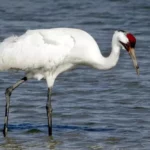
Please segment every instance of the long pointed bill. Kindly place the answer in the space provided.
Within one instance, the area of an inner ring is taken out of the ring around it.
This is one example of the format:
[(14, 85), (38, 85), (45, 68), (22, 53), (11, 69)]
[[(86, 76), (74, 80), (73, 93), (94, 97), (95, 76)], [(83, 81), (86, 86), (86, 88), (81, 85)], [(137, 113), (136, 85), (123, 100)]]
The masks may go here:
[(129, 53), (130, 57), (131, 56), (133, 63), (134, 66), (138, 75), (139, 75), (139, 67), (137, 61), (135, 52), (134, 48), (130, 48)]

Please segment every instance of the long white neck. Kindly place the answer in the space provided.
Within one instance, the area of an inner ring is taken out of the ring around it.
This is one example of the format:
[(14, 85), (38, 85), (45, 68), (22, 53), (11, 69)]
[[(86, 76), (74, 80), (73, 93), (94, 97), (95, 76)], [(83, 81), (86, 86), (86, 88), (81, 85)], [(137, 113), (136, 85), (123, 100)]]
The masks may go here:
[(110, 54), (108, 57), (103, 57), (104, 62), (103, 65), (103, 69), (110, 69), (114, 67), (114, 65), (115, 67), (119, 59), (120, 53), (120, 47), (116, 46), (113, 46)]
[(116, 34), (114, 34), (112, 40), (112, 49), (110, 55), (107, 57), (105, 57), (101, 55), (101, 59), (100, 57), (98, 64), (95, 65), (97, 66), (94, 66), (96, 69), (105, 70), (113, 68), (115, 66), (116, 66), (117, 63), (119, 59), (120, 53), (120, 45), (118, 44), (118, 40)]

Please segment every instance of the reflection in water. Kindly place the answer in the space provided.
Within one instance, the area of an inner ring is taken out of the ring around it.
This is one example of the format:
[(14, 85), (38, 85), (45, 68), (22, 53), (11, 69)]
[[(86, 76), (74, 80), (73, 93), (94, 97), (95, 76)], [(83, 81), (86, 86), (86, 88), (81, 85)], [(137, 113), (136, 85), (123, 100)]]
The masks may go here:
[[(29, 147), (33, 149), (36, 147), (41, 147), (42, 149), (41, 145), (45, 146), (43, 147), (47, 147), (51, 150), (55, 150), (56, 146), (58, 147), (64, 142), (63, 140), (65, 139), (62, 139), (62, 141), (56, 139), (55, 140), (53, 136), (51, 137), (45, 136), (46, 133), (47, 135), (47, 125), (35, 125), (27, 123), (23, 123), (25, 124), (12, 125), (11, 123), (8, 127), (10, 131), (9, 132), (8, 136), (13, 136), (4, 138), (3, 144), (0, 144), (0, 148), (5, 148), (9, 150), (9, 149), (11, 150), (13, 148), (16, 150), (21, 150), (25, 148), (23, 147)], [(111, 132), (115, 130), (116, 129), (108, 128), (93, 128), (76, 126), (62, 125), (54, 125), (53, 128), (55, 133), (56, 131), (59, 132), (61, 136), (63, 132), (72, 138), (75, 139), (80, 135), (80, 131), (82, 134), (84, 131), (87, 132), (94, 132), (98, 133), (99, 132), (101, 134), (105, 132)], [(98, 146), (91, 146), (92, 148), (95, 147), (100, 147)], [(24, 136), (27, 137), (28, 137), (25, 141)], [(3, 126), (1, 125), (0, 125), (1, 128)], [(18, 134), (14, 134), (14, 132), (16, 133)], [(21, 134), (24, 133), (23, 135)], [(44, 130), (44, 134), (43, 132)]]
[(22, 150), (22, 146), (21, 143), (17, 142), (14, 138), (5, 137), (4, 140), (5, 142), (2, 144), (0, 144), (0, 148), (2, 149), (11, 150), (13, 149), (18, 150)]
[[(55, 140), (51, 137), (47, 137), (43, 139), (46, 141), (44, 141), (41, 139), (40, 138), (42, 137), (38, 137), (40, 140), (39, 139), (40, 143), (39, 145), (36, 140), (36, 143), (34, 140), (34, 142), (32, 141), (28, 142), (30, 141), (23, 141), (22, 139), (18, 138), (12, 138), (8, 137), (3, 140), (6, 141), (2, 144), (0, 144), (0, 149), (3, 150), (3, 149), (8, 150), (13, 150), (11, 149), (18, 150), (22, 150), (27, 148), (28, 149), (27, 147), (29, 147), (33, 149), (34, 150), (38, 149), (34, 147), (38, 147), (37, 146), (42, 148), (41, 143), (43, 143), (43, 147), (46, 147), (51, 150), (55, 150), (56, 146), (61, 144), (61, 142)], [(45, 146), (45, 143), (47, 143), (47, 146)], [(29, 134), (28, 136), (30, 136)]]
[(56, 146), (60, 145), (62, 142), (58, 141), (53, 139), (53, 137), (49, 137), (48, 139), (47, 137), (47, 141), (49, 146), (48, 146), (50, 150), (55, 150)]

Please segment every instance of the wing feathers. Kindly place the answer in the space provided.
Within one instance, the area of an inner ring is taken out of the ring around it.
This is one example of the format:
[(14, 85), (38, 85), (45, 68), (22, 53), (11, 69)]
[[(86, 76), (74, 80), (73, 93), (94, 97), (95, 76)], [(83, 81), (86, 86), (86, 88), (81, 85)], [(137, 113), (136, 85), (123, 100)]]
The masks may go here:
[(31, 30), (33, 31), (28, 31), (23, 35), (22, 36), (8, 39), (2, 44), (6, 45), (1, 49), (0, 58), (4, 62), (0, 62), (1, 67), (3, 66), (7, 69), (12, 68), (16, 68), (20, 69), (25, 70), (36, 68), (40, 68), (42, 67), (44, 69), (57, 67), (59, 64), (64, 63), (70, 52), (74, 46), (75, 44), (75, 39), (70, 35), (63, 32), (44, 31), (38, 30)]
[(56, 34), (55, 32), (55, 34), (51, 33), (46, 33), (44, 34), (43, 32), (39, 31), (39, 34), (42, 36), (44, 43), (49, 45), (49, 44), (51, 45), (58, 46), (62, 45), (60, 46), (66, 46), (71, 49), (73, 48), (75, 43), (75, 39), (71, 36), (67, 34), (63, 33)]

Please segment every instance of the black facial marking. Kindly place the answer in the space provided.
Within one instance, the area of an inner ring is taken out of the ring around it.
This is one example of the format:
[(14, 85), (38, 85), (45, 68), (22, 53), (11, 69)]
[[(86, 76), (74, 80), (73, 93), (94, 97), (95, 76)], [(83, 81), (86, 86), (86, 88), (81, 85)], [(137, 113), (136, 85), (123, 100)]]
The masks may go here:
[(126, 44), (120, 41), (120, 42), (124, 47), (127, 51), (129, 51), (130, 45), (130, 43), (128, 43)]
[(125, 31), (123, 30), (118, 30), (118, 32), (124, 32), (125, 34)]
[(134, 42), (130, 42), (130, 44), (131, 48), (135, 48), (135, 43)]

